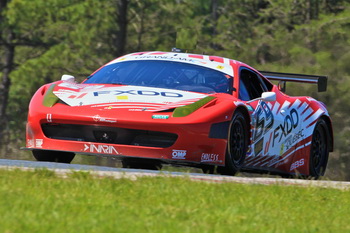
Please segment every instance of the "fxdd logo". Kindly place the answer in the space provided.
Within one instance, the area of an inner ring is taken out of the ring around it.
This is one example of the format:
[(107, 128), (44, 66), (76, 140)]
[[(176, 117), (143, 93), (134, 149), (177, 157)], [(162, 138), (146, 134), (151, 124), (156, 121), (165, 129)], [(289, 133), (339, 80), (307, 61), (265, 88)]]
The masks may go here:
[(273, 142), (273, 147), (276, 139), (278, 139), (278, 143), (280, 143), (282, 139), (282, 138), (286, 138), (292, 131), (293, 129), (297, 128), (299, 121), (299, 117), (297, 112), (295, 109), (291, 109), (289, 115), (286, 116), (284, 120), (283, 124), (281, 124), (276, 128), (274, 129)]
[(119, 90), (116, 90), (112, 91), (98, 91), (93, 93), (95, 97), (96, 96), (99, 96), (105, 94), (121, 95), (122, 94), (134, 95), (151, 96), (156, 96), (171, 97), (180, 98), (178, 97), (183, 97), (183, 95), (178, 93), (172, 92), (160, 92), (149, 90), (129, 90), (125, 91)]

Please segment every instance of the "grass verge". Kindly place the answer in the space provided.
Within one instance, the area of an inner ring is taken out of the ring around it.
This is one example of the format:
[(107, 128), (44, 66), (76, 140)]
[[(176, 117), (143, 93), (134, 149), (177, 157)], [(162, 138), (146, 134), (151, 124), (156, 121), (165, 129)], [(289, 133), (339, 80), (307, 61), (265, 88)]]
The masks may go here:
[(210, 183), (192, 181), (186, 178), (148, 177), (139, 178), (135, 181), (127, 179), (97, 178), (85, 172), (74, 172), (67, 178), (58, 177), (54, 172), (48, 170), (40, 169), (35, 171), (7, 170), (0, 170), (0, 232), (144, 232), (350, 232), (350, 190), (329, 189), (312, 187), (306, 188), (301, 187), (279, 186), (249, 185), (229, 183)]

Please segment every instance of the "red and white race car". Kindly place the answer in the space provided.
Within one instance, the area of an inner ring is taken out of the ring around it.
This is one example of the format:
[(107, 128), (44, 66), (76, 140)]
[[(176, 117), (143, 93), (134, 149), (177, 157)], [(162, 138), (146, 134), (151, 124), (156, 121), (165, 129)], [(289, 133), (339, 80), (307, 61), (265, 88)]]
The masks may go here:
[[(124, 167), (158, 169), (162, 163), (185, 165), (200, 167), (207, 172), (213, 172), (215, 167), (220, 174), (233, 175), (239, 171), (279, 174), (283, 176), (297, 175), (317, 178), (324, 175), (328, 160), (329, 152), (333, 150), (333, 136), (331, 120), (324, 104), (310, 97), (291, 97), (281, 91), (286, 81), (313, 83), (317, 84), (320, 91), (325, 91), (328, 77), (266, 72), (261, 72), (241, 62), (222, 57), (173, 52), (134, 52), (118, 58), (101, 67), (79, 85), (73, 76), (63, 75), (62, 80), (41, 86), (30, 101), (26, 134), (26, 149), (32, 150), (34, 157), (40, 161), (71, 162), (76, 154), (99, 155), (120, 157)], [(274, 85), (269, 80), (280, 80), (280, 85)]]

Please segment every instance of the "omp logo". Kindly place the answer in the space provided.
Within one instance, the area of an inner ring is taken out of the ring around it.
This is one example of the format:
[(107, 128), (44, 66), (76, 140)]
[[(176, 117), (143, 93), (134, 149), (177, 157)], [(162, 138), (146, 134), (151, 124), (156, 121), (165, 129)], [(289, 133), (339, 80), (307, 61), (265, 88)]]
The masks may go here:
[(152, 96), (174, 97), (176, 98), (183, 97), (183, 95), (178, 93), (172, 92), (160, 92), (149, 90), (125, 90), (127, 91), (119, 90), (116, 90), (112, 91), (98, 91), (93, 93), (95, 97), (96, 96), (99, 96), (105, 94), (122, 95), (120, 94), (126, 95), (124, 94), (133, 95)]
[(172, 154), (172, 158), (175, 159), (185, 159), (187, 151), (185, 150), (173, 150)]
[(102, 145), (88, 144), (84, 144), (84, 152), (98, 153), (111, 154), (119, 154), (117, 150), (116, 150), (114, 146)]

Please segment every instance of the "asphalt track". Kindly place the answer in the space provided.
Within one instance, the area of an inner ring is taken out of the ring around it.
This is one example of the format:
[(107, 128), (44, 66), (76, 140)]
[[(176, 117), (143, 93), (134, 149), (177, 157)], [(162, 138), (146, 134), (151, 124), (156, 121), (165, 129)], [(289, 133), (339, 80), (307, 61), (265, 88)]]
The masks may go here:
[(133, 169), (128, 169), (98, 166), (89, 165), (69, 164), (56, 163), (19, 160), (0, 159), (0, 169), (14, 169), (31, 170), (43, 168), (55, 171), (56, 174), (62, 177), (67, 177), (67, 174), (77, 171), (84, 171), (88, 172), (92, 175), (99, 177), (111, 177), (116, 179), (127, 178), (134, 180), (140, 177), (148, 176), (149, 177), (161, 176), (170, 177), (186, 177), (192, 180), (197, 181), (221, 183), (229, 182), (234, 183), (254, 184), (261, 185), (290, 185), (308, 187), (318, 187), (342, 189), (349, 190), (350, 188), (350, 182), (319, 180), (321, 181), (294, 179), (287, 179), (267, 177), (249, 177), (213, 175), (207, 174), (160, 171), (156, 171)]

